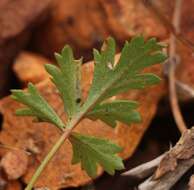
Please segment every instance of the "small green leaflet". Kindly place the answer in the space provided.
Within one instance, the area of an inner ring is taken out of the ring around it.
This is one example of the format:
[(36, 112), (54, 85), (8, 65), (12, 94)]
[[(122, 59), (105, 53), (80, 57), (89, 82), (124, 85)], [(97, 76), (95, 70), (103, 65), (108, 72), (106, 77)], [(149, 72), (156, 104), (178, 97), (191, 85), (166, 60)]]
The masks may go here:
[(54, 65), (48, 64), (45, 66), (48, 73), (52, 76), (52, 80), (58, 89), (64, 103), (64, 108), (68, 115), (68, 118), (71, 119), (75, 113), (79, 110), (81, 97), (81, 89), (80, 91), (81, 86), (80, 82), (81, 74), (81, 65), (82, 61), (80, 60), (74, 60), (72, 49), (68, 46), (65, 46), (62, 51), (61, 54), (55, 54), (56, 59), (58, 64), (60, 68)]
[[(126, 42), (122, 50), (120, 58), (116, 65), (113, 58), (115, 53), (115, 43), (114, 39), (110, 38), (107, 41), (107, 43), (101, 51), (101, 53), (94, 49), (94, 55), (95, 65), (93, 81), (85, 105), (89, 107), (95, 102), (95, 106), (93, 106), (93, 109), (85, 116), (93, 120), (99, 119), (111, 126), (114, 127), (116, 126), (116, 120), (125, 123), (129, 125), (132, 122), (139, 122), (140, 118), (139, 114), (133, 110), (128, 110), (127, 102), (120, 103), (113, 101), (110, 103), (102, 104), (102, 102), (107, 99), (120, 93), (126, 92), (130, 89), (140, 89), (152, 85), (156, 84), (160, 81), (159, 77), (153, 74), (149, 73), (141, 73), (143, 69), (152, 65), (160, 63), (164, 61), (167, 57), (160, 51), (163, 47), (153, 38), (145, 42), (143, 37), (139, 36), (132, 39), (130, 43)], [(119, 109), (119, 113), (115, 111)]]
[(116, 100), (114, 101), (100, 104), (96, 106), (88, 113), (87, 113), (86, 117), (93, 120), (100, 119), (107, 124), (113, 127), (116, 127), (116, 121), (119, 121), (129, 125), (133, 122), (140, 122), (141, 120), (140, 114), (136, 111), (133, 110), (136, 109), (138, 105), (137, 102), (125, 100)]
[[(166, 59), (166, 55), (165, 55), (160, 51), (164, 47), (157, 43), (157, 41), (153, 38), (144, 43), (144, 38), (140, 36), (141, 37), (136, 37), (132, 39), (130, 43), (126, 42), (122, 50), (121, 55), (117, 65), (113, 63), (114, 59), (109, 59), (115, 52), (115, 41), (111, 38), (108, 39), (106, 48), (101, 51), (101, 53), (94, 49), (94, 54), (95, 66), (94, 75), (92, 85), (90, 89), (89, 94), (86, 105), (94, 101), (99, 102), (106, 99), (119, 93), (128, 91), (131, 87), (132, 89), (139, 88), (139, 86), (147, 86), (159, 82), (159, 78), (154, 75), (150, 74), (148, 75), (144, 74), (140, 75), (140, 73), (143, 69), (152, 65), (157, 64), (162, 62)], [(137, 81), (141, 78), (140, 85)], [(150, 81), (148, 82), (142, 82), (144, 81)]]
[(116, 155), (118, 153), (122, 151), (122, 148), (115, 144), (107, 140), (89, 136), (83, 135), (76, 133), (72, 133), (70, 140), (72, 144), (73, 148), (73, 155), (72, 164), (75, 164), (81, 162), (81, 167), (87, 172), (89, 176), (94, 177), (96, 176), (97, 172), (97, 164), (99, 164), (103, 167), (106, 172), (114, 176), (115, 170), (120, 170), (124, 168), (124, 166), (121, 158)]
[(27, 106), (29, 107), (27, 108), (18, 109), (16, 112), (17, 115), (33, 116), (37, 117), (39, 121), (44, 121), (52, 123), (61, 129), (64, 128), (64, 124), (53, 109), (45, 100), (39, 93), (36, 88), (33, 84), (29, 83), (28, 86), (28, 92), (27, 92), (20, 90), (12, 90), (12, 98), (17, 101), (22, 103)]
[(149, 73), (144, 73), (146, 74), (137, 74), (132, 77), (128, 79), (128, 78), (123, 79), (120, 83), (115, 84), (107, 94), (106, 92), (104, 96), (103, 94), (103, 99), (106, 99), (111, 97), (117, 94), (123, 93), (127, 91), (129, 90), (127, 89), (142, 89), (149, 86), (157, 84), (162, 80), (157, 76), (153, 74)]

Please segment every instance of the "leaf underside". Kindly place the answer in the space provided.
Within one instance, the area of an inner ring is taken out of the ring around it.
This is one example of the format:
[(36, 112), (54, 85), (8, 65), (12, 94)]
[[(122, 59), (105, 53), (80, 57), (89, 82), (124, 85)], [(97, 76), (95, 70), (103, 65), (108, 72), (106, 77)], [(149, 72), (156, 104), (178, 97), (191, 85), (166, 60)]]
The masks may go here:
[(124, 168), (124, 166), (120, 157), (116, 155), (117, 153), (122, 151), (122, 149), (117, 145), (107, 140), (99, 138), (83, 135), (77, 133), (73, 133), (70, 138), (70, 140), (73, 146), (73, 150), (74, 154), (73, 155), (72, 164), (75, 164), (81, 162), (81, 165), (82, 169), (86, 170), (86, 171), (90, 177), (96, 177), (97, 164), (99, 164), (103, 167), (106, 172), (112, 175), (114, 174), (116, 169), (120, 170)]
[(94, 49), (94, 58), (95, 64), (94, 75), (92, 85), (90, 89), (89, 94), (87, 101), (101, 101), (118, 94), (122, 92), (126, 92), (130, 89), (137, 89), (145, 87), (154, 84), (158, 83), (160, 81), (158, 77), (152, 74), (140, 74), (146, 67), (163, 62), (167, 57), (160, 50), (164, 47), (157, 43), (157, 42), (154, 38), (149, 40), (145, 43), (143, 37), (137, 37), (132, 39), (130, 43), (126, 42), (122, 50), (120, 58), (117, 64), (113, 64), (114, 59), (110, 59), (110, 55), (112, 55), (115, 51), (115, 44), (113, 39), (109, 38), (107, 42), (107, 48), (101, 51), (101, 53)]
[(17, 110), (16, 113), (17, 115), (22, 116), (32, 116), (36, 117), (39, 121), (44, 121), (49, 122), (53, 124), (59, 128), (62, 129), (64, 128), (64, 125), (62, 121), (57, 114), (53, 109), (39, 93), (36, 88), (33, 84), (29, 83), (28, 86), (28, 92), (24, 92), (23, 90), (12, 90), (12, 98), (17, 101), (27, 106), (26, 108), (22, 108)]
[(48, 64), (45, 66), (47, 71), (51, 76), (52, 77), (51, 79), (56, 86), (59, 91), (63, 101), (65, 110), (67, 113), (69, 118), (72, 118), (75, 113), (79, 110), (81, 97), (81, 89), (80, 85), (81, 71), (81, 59), (79, 60), (74, 60), (72, 49), (68, 46), (65, 46), (62, 51), (61, 54), (55, 54), (56, 59), (59, 66), (59, 69), (58, 67), (54, 65)]
[(133, 109), (136, 109), (138, 105), (137, 102), (125, 100), (114, 100), (116, 101), (99, 104), (93, 108), (94, 109), (85, 116), (93, 120), (99, 119), (106, 123), (107, 124), (112, 127), (116, 127), (116, 121), (119, 121), (129, 125), (133, 122), (140, 122), (141, 120), (140, 114), (136, 111)]
[[(140, 122), (141, 118), (139, 114), (136, 110), (138, 106), (137, 102), (126, 100), (110, 100), (111, 97), (126, 92), (131, 89), (141, 89), (156, 84), (160, 81), (159, 77), (153, 74), (143, 72), (145, 68), (165, 61), (166, 57), (161, 51), (163, 47), (153, 38), (145, 42), (143, 37), (139, 36), (132, 39), (130, 42), (126, 42), (122, 50), (118, 64), (114, 61), (116, 47), (115, 42), (112, 38), (108, 38), (107, 43), (104, 43), (101, 52), (94, 50), (94, 58), (95, 66), (92, 84), (87, 98), (85, 102), (81, 102), (81, 87), (80, 83), (81, 75), (81, 60), (74, 60), (72, 49), (68, 46), (65, 46), (60, 54), (55, 55), (59, 67), (50, 64), (46, 65), (46, 69), (59, 92), (64, 104), (64, 109), (68, 117), (68, 123), (81, 113), (82, 117), (80, 120), (84, 117), (94, 120), (99, 119), (112, 127), (116, 126), (117, 121), (130, 125), (132, 123)], [(70, 139), (73, 149), (73, 158), (72, 163), (81, 163), (82, 168), (87, 172), (90, 177), (95, 177), (97, 172), (97, 165), (100, 164), (110, 175), (114, 174), (115, 170), (124, 168), (121, 158), (115, 155), (122, 150), (119, 146), (114, 144), (109, 141), (76, 133), (72, 133)], [(34, 85), (29, 84), (28, 91), (16, 90), (12, 90), (12, 97), (17, 101), (27, 106), (27, 107), (17, 111), (17, 115), (29, 116), (33, 116), (37, 117), (39, 121), (47, 121), (62, 129), (66, 127), (54, 110), (37, 91)]]

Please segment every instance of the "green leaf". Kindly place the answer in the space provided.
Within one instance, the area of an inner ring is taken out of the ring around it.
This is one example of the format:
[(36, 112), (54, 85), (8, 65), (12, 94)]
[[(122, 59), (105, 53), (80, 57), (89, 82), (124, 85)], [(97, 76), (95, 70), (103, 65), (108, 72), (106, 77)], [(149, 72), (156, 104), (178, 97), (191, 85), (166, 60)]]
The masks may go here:
[(140, 122), (141, 120), (141, 118), (138, 112), (133, 110), (136, 109), (138, 105), (137, 102), (125, 100), (116, 100), (112, 102), (103, 103), (96, 106), (88, 113), (87, 113), (86, 117), (87, 117), (92, 120), (100, 119), (101, 120), (107, 124), (113, 127), (117, 126), (116, 125), (116, 121), (119, 121), (129, 125), (133, 122)]
[[(90, 89), (86, 105), (90, 105), (94, 102), (100, 102), (105, 99), (112, 96), (119, 94), (117, 93), (125, 92), (131, 88), (138, 88), (150, 85), (159, 81), (157, 77), (152, 75), (149, 76), (144, 74), (143, 76), (140, 75), (144, 68), (149, 67), (149, 66), (163, 62), (167, 58), (160, 50), (164, 47), (157, 43), (156, 39), (151, 39), (146, 42), (145, 43), (143, 37), (140, 36), (132, 39), (130, 43), (126, 42), (124, 47), (122, 50), (120, 58), (117, 64), (111, 64), (112, 66), (110, 68), (110, 61), (109, 55), (113, 55), (115, 51), (115, 46), (112, 38), (109, 38), (107, 44), (106, 48), (100, 53), (95, 50), (94, 53), (95, 67), (93, 80), (92, 85)], [(144, 79), (150, 82), (143, 82)]]
[(115, 155), (123, 149), (119, 147), (119, 146), (107, 140), (89, 136), (83, 135), (77, 133), (73, 133), (70, 138), (73, 148), (73, 156), (72, 163), (75, 164), (81, 162), (81, 167), (87, 172), (89, 176), (94, 177), (96, 177), (97, 169), (97, 164), (99, 164), (103, 167), (105, 171), (114, 176), (115, 170), (120, 170), (124, 168), (124, 166), (121, 158)]
[(60, 67), (58, 69), (58, 67), (54, 65), (48, 64), (45, 66), (48, 73), (52, 76), (52, 80), (58, 89), (64, 103), (64, 108), (68, 115), (68, 118), (71, 119), (79, 109), (80, 105), (81, 95), (80, 85), (81, 71), (81, 64), (82, 60), (74, 60), (72, 49), (68, 46), (65, 46), (62, 51), (61, 54), (57, 54), (55, 55), (57, 62)]
[(94, 50), (94, 59), (95, 65), (93, 81), (91, 88), (89, 92), (89, 99), (93, 96), (97, 95), (99, 91), (103, 90), (103, 88), (107, 82), (108, 81), (109, 81), (112, 70), (114, 66), (115, 45), (115, 43), (114, 39), (108, 37), (107, 44), (106, 46), (105, 44), (103, 49), (102, 47), (101, 54), (96, 50)]
[(142, 89), (148, 86), (154, 85), (158, 84), (161, 80), (159, 77), (153, 74), (149, 73), (144, 73), (146, 74), (137, 74), (132, 77), (127, 78), (127, 77), (116, 84), (107, 92), (104, 94), (102, 99), (100, 100), (103, 100), (113, 96), (117, 94), (126, 92), (130, 89)]
[(55, 125), (61, 129), (64, 128), (64, 124), (53, 109), (45, 100), (39, 93), (36, 88), (33, 84), (29, 83), (28, 88), (28, 92), (21, 90), (12, 90), (12, 98), (17, 101), (29, 107), (27, 108), (23, 108), (16, 111), (18, 112), (15, 112), (19, 115), (28, 116), (34, 116), (38, 118), (38, 119), (42, 121), (46, 121), (51, 123)]
[[(109, 174), (113, 175), (116, 169), (123, 169), (123, 164), (121, 159), (116, 154), (121, 151), (120, 147), (104, 139), (82, 135), (77, 133), (72, 133), (72, 131), (81, 120), (85, 117), (95, 120), (99, 119), (111, 126), (115, 127), (117, 121), (125, 123), (129, 125), (132, 122), (140, 122), (140, 114), (134, 110), (138, 107), (136, 102), (124, 100), (116, 100), (112, 101), (107, 99), (120, 93), (126, 92), (130, 89), (139, 89), (156, 84), (161, 80), (157, 76), (149, 73), (145, 73), (144, 69), (155, 64), (162, 63), (167, 58), (162, 52), (162, 47), (155, 39), (151, 39), (145, 42), (142, 36), (133, 38), (130, 42), (126, 42), (120, 56), (118, 63), (114, 61), (116, 47), (114, 39), (108, 38), (107, 43), (104, 44), (100, 52), (98, 50), (94, 50), (94, 56), (95, 66), (92, 84), (87, 98), (85, 102), (81, 103), (81, 87), (80, 83), (81, 73), (80, 69), (81, 65), (81, 60), (74, 60), (73, 54), (71, 49), (69, 46), (65, 46), (61, 53), (56, 55), (57, 62), (59, 67), (52, 65), (46, 65), (47, 72), (52, 76), (52, 80), (59, 91), (64, 104), (64, 107), (69, 119), (66, 126), (69, 129), (68, 134), (73, 147), (73, 156), (72, 163), (81, 163), (82, 168), (92, 177), (96, 177), (97, 165), (100, 164)], [(17, 90), (13, 90), (13, 98), (27, 106), (27, 108), (24, 108), (17, 111), (17, 115), (36, 116), (39, 121), (46, 121), (54, 124), (63, 130), (64, 124), (56, 113), (40, 95), (31, 83), (28, 87), (28, 92)], [(56, 146), (60, 145), (64, 142), (60, 139), (55, 145)]]

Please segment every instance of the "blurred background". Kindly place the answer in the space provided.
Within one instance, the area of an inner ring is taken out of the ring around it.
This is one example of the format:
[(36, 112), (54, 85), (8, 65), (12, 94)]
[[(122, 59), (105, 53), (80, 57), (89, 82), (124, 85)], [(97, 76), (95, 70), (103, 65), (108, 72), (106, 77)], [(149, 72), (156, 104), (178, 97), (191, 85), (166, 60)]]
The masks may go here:
[[(2, 119), (5, 123), (1, 130), (6, 129), (6, 135), (0, 137), (0, 141), (3, 145), (9, 142), (15, 143), (11, 140), (7, 140), (11, 129), (6, 128), (8, 121), (4, 118), (6, 113), (12, 111), (8, 108), (13, 102), (6, 103), (7, 97), (10, 93), (10, 89), (17, 88), (25, 88), (28, 82), (38, 83), (44, 80), (48, 76), (43, 68), (44, 64), (49, 63), (55, 64), (54, 55), (55, 52), (60, 52), (64, 45), (69, 44), (73, 49), (76, 58), (83, 57), (85, 63), (92, 60), (92, 49), (95, 48), (99, 49), (105, 39), (109, 36), (114, 37), (117, 42), (117, 50), (118, 54), (126, 39), (129, 40), (136, 35), (142, 35), (147, 39), (151, 37), (155, 37), (162, 42), (169, 46), (169, 41), (172, 30), (172, 17), (175, 6), (175, 0), (81, 0), (4, 0), (0, 0), (0, 96)], [(170, 148), (170, 144), (174, 145), (180, 137), (180, 133), (174, 121), (168, 98), (168, 84), (166, 81), (165, 69), (162, 65), (160, 68), (154, 69), (163, 79), (163, 83), (157, 88), (149, 92), (142, 92), (141, 97), (142, 101), (150, 101), (150, 106), (153, 111), (146, 116), (149, 105), (145, 105), (141, 112), (145, 119), (144, 129), (135, 132), (137, 141), (133, 139), (135, 143), (133, 150), (124, 157), (130, 157), (126, 162), (126, 170), (146, 161), (153, 159)], [(192, 51), (188, 46), (178, 41), (176, 48), (177, 53), (181, 61), (176, 68), (176, 86), (182, 112), (187, 126), (192, 126), (194, 121), (193, 113), (194, 109), (193, 93), (194, 81), (194, 59)], [(134, 188), (131, 178), (123, 177), (118, 172), (114, 178), (104, 174), (88, 186), (73, 188), (74, 189), (118, 190)], [(190, 42), (194, 42), (194, 0), (188, 0), (182, 2), (181, 13), (181, 35)], [(11, 182), (3, 175), (0, 180), (0, 189), (8, 189), (10, 190), (23, 189), (25, 183), (29, 180), (29, 176), (22, 178), (11, 180)], [(189, 178), (184, 177), (181, 183), (173, 188), (182, 190), (188, 183)], [(81, 182), (74, 182), (78, 186), (85, 184)], [(7, 151), (3, 150), (0, 156), (3, 157)], [(67, 188), (69, 185), (61, 185), (61, 189), (64, 186)]]

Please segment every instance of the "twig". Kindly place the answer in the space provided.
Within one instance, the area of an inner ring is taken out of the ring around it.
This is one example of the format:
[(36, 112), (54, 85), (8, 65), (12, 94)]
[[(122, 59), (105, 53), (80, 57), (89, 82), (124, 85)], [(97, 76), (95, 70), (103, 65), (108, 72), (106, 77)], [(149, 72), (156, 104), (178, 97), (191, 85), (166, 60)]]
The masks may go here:
[(142, 0), (143, 4), (156, 16), (157, 16), (157, 17), (162, 23), (177, 39), (178, 40), (185, 45), (185, 46), (193, 51), (194, 51), (194, 44), (183, 36), (180, 31), (177, 31), (175, 27), (170, 23), (158, 8), (152, 1), (153, 0)]
[(178, 61), (176, 53), (176, 39), (177, 39), (183, 43), (188, 47), (193, 50), (194, 50), (194, 46), (183, 37), (180, 32), (180, 24), (181, 8), (182, 0), (177, 0), (175, 4), (175, 8), (173, 18), (173, 24), (170, 23), (161, 12), (151, 0), (142, 0), (142, 1), (159, 19), (170, 31), (171, 33), (170, 39), (169, 56), (169, 60), (167, 64), (167, 70), (169, 82), (169, 90), (170, 96), (169, 94), (170, 103), (174, 118), (177, 125), (181, 133), (185, 131), (187, 129), (178, 104), (178, 100), (176, 90), (175, 67)]
[[(168, 72), (169, 83), (170, 103), (174, 118), (178, 128), (179, 128), (180, 132), (182, 133), (187, 129), (178, 104), (178, 100), (176, 91), (175, 80), (175, 67), (177, 62), (176, 49), (176, 38), (174, 34), (171, 34), (170, 40), (169, 55), (169, 74)], [(180, 32), (180, 22), (181, 10), (182, 0), (176, 0), (175, 9), (173, 17), (173, 26), (174, 24), (175, 31)]]
[(180, 81), (176, 80), (176, 88), (191, 98), (194, 98), (194, 89), (192, 88), (188, 85)]
[[(193, 156), (187, 159), (183, 159), (179, 161), (177, 165), (175, 163), (175, 167), (172, 171), (170, 167), (168, 172), (164, 174), (161, 177), (157, 178), (154, 175), (149, 178), (141, 184), (138, 186), (138, 190), (167, 190), (171, 188), (187, 171), (189, 169), (194, 165), (194, 154)], [(177, 62), (176, 49), (176, 37), (173, 32), (170, 37), (169, 62), (169, 71), (168, 75), (169, 79), (169, 83), (170, 99), (171, 107), (176, 123), (178, 127), (181, 132), (182, 133), (187, 130), (187, 128), (182, 117), (179, 107), (177, 98), (176, 89), (175, 68)], [(176, 0), (174, 16), (173, 17), (173, 22), (174, 28), (176, 32), (180, 32), (180, 26), (179, 28), (180, 22), (181, 6), (182, 0)], [(180, 151), (179, 146), (180, 145), (182, 141), (178, 144), (178, 142), (174, 149), (176, 150), (176, 148)], [(185, 138), (186, 134), (191, 135), (191, 134), (188, 129), (187, 133), (185, 132), (183, 136)], [(169, 159), (171, 159), (167, 157), (171, 154), (169, 154), (164, 157), (166, 158), (161, 160)], [(188, 137), (193, 140), (193, 135), (192, 137)], [(165, 172), (162, 169), (162, 171), (158, 170), (161, 172)], [(165, 167), (169, 167), (171, 166), (167, 166)]]
[(143, 183), (139, 185), (138, 190), (169, 190), (188, 170), (189, 169), (194, 165), (194, 155), (191, 159), (185, 160), (180, 161), (179, 165), (177, 167), (174, 171), (170, 172), (161, 178), (157, 180), (152, 180), (152, 177), (151, 177), (145, 181)]
[(139, 189), (137, 190), (153, 190), (151, 189), (158, 190), (168, 190), (186, 173), (194, 164), (194, 127), (192, 127), (192, 128), (185, 131), (175, 146), (168, 151), (162, 159), (162, 160), (154, 175), (153, 175), (148, 179), (141, 184), (139, 185)]
[(122, 176), (127, 176), (134, 177), (140, 179), (144, 179), (149, 176), (152, 175), (156, 168), (157, 167), (164, 156), (164, 154), (161, 155), (153, 160), (145, 163), (134, 168), (122, 174)]
[[(70, 136), (71, 132), (71, 131), (73, 128), (69, 129), (66, 129), (65, 131), (57, 141), (55, 145), (54, 145), (46, 156), (44, 160), (43, 160), (38, 168), (35, 172), (30, 181), (25, 189), (26, 190), (31, 190), (33, 187), (38, 178), (41, 174), (44, 169), (47, 165), (48, 163), (53, 157), (57, 151), (62, 145), (66, 139)], [(72, 120), (74, 121), (70, 122), (69, 126), (75, 126), (79, 121), (77, 120)], [(79, 117), (78, 119), (80, 119)], [(75, 122), (76, 124), (74, 124)]]

